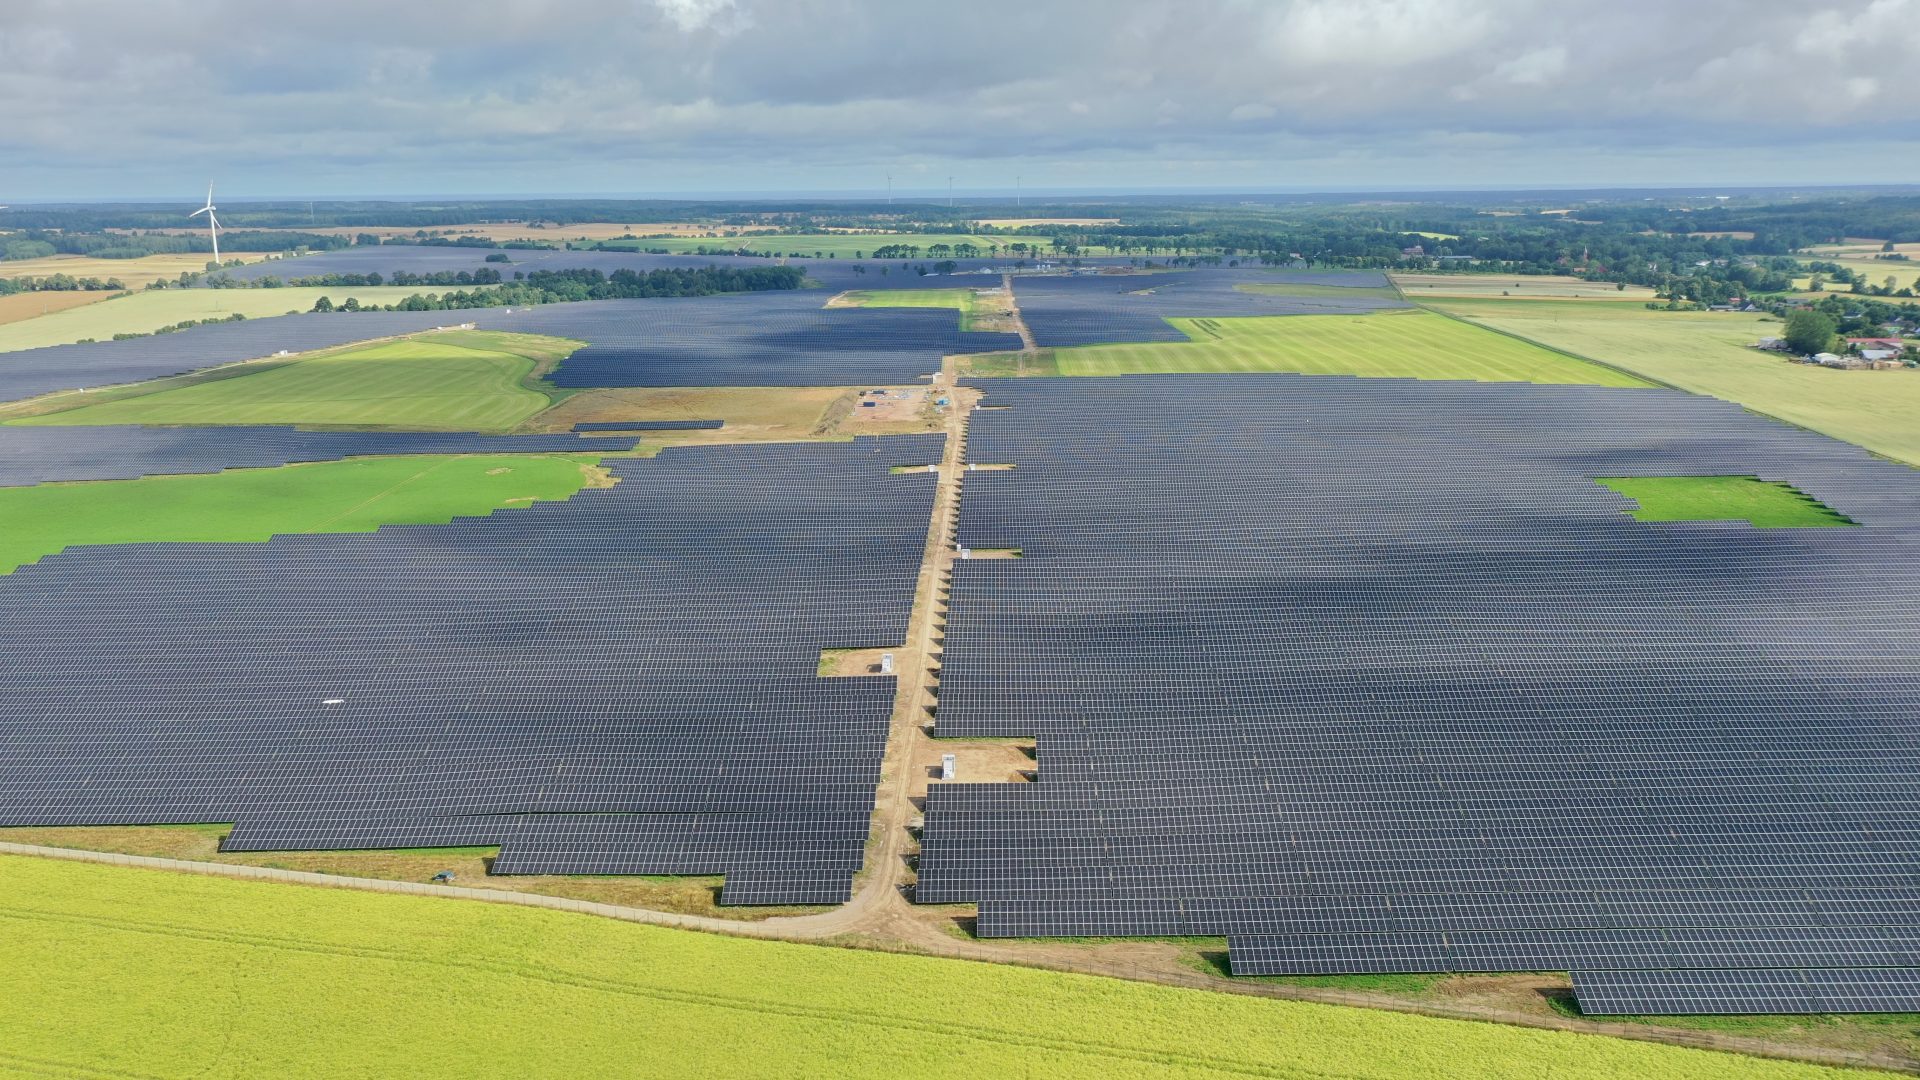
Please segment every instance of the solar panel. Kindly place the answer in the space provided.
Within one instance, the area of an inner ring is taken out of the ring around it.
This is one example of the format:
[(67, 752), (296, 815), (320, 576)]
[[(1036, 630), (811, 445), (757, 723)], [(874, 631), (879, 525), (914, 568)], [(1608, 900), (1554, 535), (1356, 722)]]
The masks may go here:
[(1920, 967), (1871, 969), (1827, 968), (1652, 970), (1584, 970), (1572, 972), (1575, 996), (1584, 1015), (1778, 1014), (1783, 1013), (1904, 1013), (1920, 1011)]
[(725, 903), (830, 903), (845, 900), (863, 851), (893, 699), (892, 677), (819, 678), (820, 650), (904, 642), (933, 499), (933, 477), (890, 468), (939, 458), (940, 436), (901, 436), (848, 442), (669, 448), (653, 459), (609, 459), (617, 484), (499, 516), (357, 534), (278, 537), (265, 543), (138, 545), (70, 549), (0, 579), (0, 821), (12, 825), (236, 821), (226, 850), (339, 849), (498, 844), (497, 873), (722, 873)]
[[(971, 420), (967, 458), (1016, 468), (966, 473), (955, 542), (970, 548), (1019, 548), (1022, 558), (957, 562), (946, 614), (936, 735), (1036, 739), (1038, 784), (938, 784), (928, 796), (916, 899), (979, 903), (982, 936), (1232, 935), (1235, 970), (1306, 973), (1656, 964), (1732, 968), (1740, 955), (1811, 968), (1906, 964), (1920, 919), (1913, 854), (1920, 837), (1920, 479), (1909, 469), (1714, 400), (1667, 391), (1272, 375), (983, 380), (987, 406)], [(1594, 476), (1745, 475), (1791, 483), (1860, 527), (1757, 529), (1744, 522), (1647, 523)]]

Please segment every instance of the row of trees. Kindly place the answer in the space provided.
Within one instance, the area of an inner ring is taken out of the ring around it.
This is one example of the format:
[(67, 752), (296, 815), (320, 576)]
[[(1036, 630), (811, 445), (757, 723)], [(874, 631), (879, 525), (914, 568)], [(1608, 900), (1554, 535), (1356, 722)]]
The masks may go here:
[(536, 271), (519, 280), (491, 287), (437, 294), (414, 294), (392, 305), (362, 305), (353, 297), (336, 306), (327, 296), (319, 299), (312, 309), (317, 312), (372, 310), (429, 311), (509, 306), (514, 307), (581, 300), (667, 297), (799, 289), (805, 273), (795, 267), (771, 266), (741, 269), (714, 267), (644, 271), (621, 270), (608, 274), (588, 269)]

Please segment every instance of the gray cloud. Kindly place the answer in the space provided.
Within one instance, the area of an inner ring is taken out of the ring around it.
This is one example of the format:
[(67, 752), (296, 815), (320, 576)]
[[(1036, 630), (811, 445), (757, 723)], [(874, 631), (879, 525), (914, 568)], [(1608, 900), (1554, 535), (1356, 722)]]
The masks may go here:
[(1906, 55), (1920, 0), (1620, 0), (1600, 6), (1545, 0), (977, 0), (963, 5), (849, 0), (518, 0), (512, 5), (346, 0), (309, 8), (217, 0), (9, 0), (0, 37), (0, 199), (161, 194), (219, 177), (230, 197), (309, 193), (659, 191), (877, 188), (890, 171), (902, 187), (1004, 187), (1019, 173), (1029, 187), (1203, 186), (1230, 187), (1913, 181), (1920, 171), (1920, 122)]

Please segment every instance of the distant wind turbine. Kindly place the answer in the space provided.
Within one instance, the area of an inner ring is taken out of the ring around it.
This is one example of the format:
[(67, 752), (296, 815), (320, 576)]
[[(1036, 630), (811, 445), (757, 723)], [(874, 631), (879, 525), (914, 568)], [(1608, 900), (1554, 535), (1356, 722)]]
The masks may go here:
[(217, 265), (220, 261), (218, 245), (218, 224), (214, 213), (215, 209), (212, 199), (214, 185), (210, 183), (205, 207), (193, 212), (190, 217), (197, 217), (203, 214), (207, 215), (210, 239), (212, 244), (213, 262)]

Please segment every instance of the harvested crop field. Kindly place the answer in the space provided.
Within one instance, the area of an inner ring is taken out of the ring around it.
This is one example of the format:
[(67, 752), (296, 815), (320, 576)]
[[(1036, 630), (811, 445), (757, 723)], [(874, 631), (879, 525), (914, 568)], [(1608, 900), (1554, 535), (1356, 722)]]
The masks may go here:
[(18, 323), (50, 314), (85, 306), (112, 298), (120, 294), (108, 291), (37, 291), (0, 296), (0, 324)]

